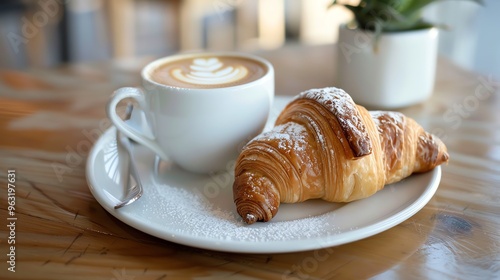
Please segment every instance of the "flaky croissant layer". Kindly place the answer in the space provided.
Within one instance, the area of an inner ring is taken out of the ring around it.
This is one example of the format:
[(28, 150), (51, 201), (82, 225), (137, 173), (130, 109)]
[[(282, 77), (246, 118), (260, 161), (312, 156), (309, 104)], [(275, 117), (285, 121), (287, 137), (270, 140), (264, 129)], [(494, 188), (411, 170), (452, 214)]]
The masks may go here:
[(234, 199), (238, 213), (249, 224), (259, 221), (269, 221), (275, 216), (281, 203), (294, 203), (317, 198), (333, 202), (347, 202), (368, 197), (380, 190), (387, 184), (397, 182), (415, 172), (425, 172), (449, 160), (445, 145), (436, 137), (428, 133), (412, 119), (396, 112), (375, 111), (369, 112), (363, 107), (355, 104), (349, 95), (339, 88), (324, 88), (305, 91), (298, 95), (280, 114), (273, 129), (256, 137), (245, 146), (237, 160), (233, 190)]

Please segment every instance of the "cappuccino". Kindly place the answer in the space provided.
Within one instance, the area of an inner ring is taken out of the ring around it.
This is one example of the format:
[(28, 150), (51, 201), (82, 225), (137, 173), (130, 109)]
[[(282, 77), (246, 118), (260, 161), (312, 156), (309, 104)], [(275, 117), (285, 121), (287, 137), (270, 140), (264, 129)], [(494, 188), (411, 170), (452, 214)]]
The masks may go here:
[[(274, 68), (269, 62), (256, 56), (242, 53), (190, 53), (161, 58), (146, 65), (141, 72), (142, 84), (141, 88), (127, 87), (116, 90), (107, 105), (107, 115), (118, 130), (150, 149), (163, 160), (177, 165), (189, 171), (208, 174), (219, 171), (227, 171), (228, 166), (237, 158), (242, 145), (262, 131), (267, 121), (274, 97)], [(146, 118), (141, 119), (141, 123), (150, 128), (150, 133), (131, 127), (129, 122), (124, 122), (116, 112), (116, 107), (123, 99), (135, 99), (141, 110), (146, 113)]]
[(262, 78), (266, 74), (268, 70), (266, 65), (256, 60), (250, 58), (234, 56), (210, 56), (202, 55), (198, 56), (194, 55), (188, 58), (183, 58), (176, 60), (168, 61), (151, 70), (150, 75), (151, 80), (157, 83), (180, 88), (205, 89), (229, 87), (246, 84)]

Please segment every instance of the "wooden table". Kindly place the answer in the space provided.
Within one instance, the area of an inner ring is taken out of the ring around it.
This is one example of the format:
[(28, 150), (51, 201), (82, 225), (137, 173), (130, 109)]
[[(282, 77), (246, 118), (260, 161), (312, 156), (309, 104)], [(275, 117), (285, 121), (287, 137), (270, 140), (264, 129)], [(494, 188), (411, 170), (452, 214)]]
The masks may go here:
[[(32, 69), (23, 72), (0, 70), (0, 174), (2, 226), (0, 278), (25, 279), (216, 279), (324, 279), (341, 278), (356, 279), (372, 277), (382, 279), (483, 279), (500, 278), (500, 98), (498, 94), (499, 82), (461, 69), (446, 60), (440, 59), (434, 96), (425, 103), (402, 111), (415, 118), (428, 130), (441, 136), (449, 149), (451, 160), (443, 169), (442, 181), (436, 195), (421, 211), (396, 227), (366, 239), (341, 246), (306, 252), (279, 254), (239, 254), (210, 251), (180, 245), (149, 236), (119, 221), (105, 211), (90, 194), (85, 175), (86, 156), (96, 136), (88, 133), (97, 130), (103, 131), (109, 124), (105, 116), (104, 105), (112, 91), (121, 86), (139, 85), (139, 69), (154, 58), (69, 65), (52, 69)], [(334, 45), (311, 47), (291, 46), (275, 51), (258, 53), (273, 62), (276, 70), (277, 94), (294, 95), (305, 89), (334, 85)], [(7, 205), (8, 174), (15, 174), (15, 216), (9, 216)], [(10, 249), (9, 240), (15, 240), (16, 273), (8, 271)], [(9, 228), (10, 222), (15, 222), (15, 228)]]

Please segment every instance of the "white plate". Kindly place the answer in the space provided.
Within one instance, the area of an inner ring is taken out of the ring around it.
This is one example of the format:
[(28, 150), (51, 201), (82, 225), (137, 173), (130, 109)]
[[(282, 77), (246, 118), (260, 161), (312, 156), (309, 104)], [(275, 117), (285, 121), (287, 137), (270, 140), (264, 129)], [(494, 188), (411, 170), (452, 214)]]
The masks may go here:
[[(103, 134), (95, 144), (88, 158), (87, 167), (87, 178), (91, 192), (104, 209), (123, 222), (139, 230), (160, 238), (185, 245), (220, 251), (248, 253), (277, 253), (310, 250), (339, 245), (369, 237), (388, 229), (404, 221), (423, 208), (437, 190), (441, 176), (440, 166), (424, 174), (413, 175), (398, 183), (386, 186), (383, 190), (368, 198), (346, 204), (330, 203), (318, 200), (308, 201), (297, 204), (282, 204), (276, 217), (268, 223), (244, 224), (236, 212), (232, 196), (232, 166), (228, 166), (229, 172), (208, 176), (192, 174), (182, 170), (168, 162), (161, 162), (158, 167), (158, 174), (155, 175), (155, 155), (144, 147), (136, 146), (135, 154), (139, 170), (145, 188), (144, 195), (135, 203), (117, 210), (113, 208), (118, 199), (125, 195), (123, 184), (124, 174), (122, 164), (126, 159), (116, 145), (116, 131), (113, 126)], [(272, 122), (289, 99), (277, 98), (270, 118)]]

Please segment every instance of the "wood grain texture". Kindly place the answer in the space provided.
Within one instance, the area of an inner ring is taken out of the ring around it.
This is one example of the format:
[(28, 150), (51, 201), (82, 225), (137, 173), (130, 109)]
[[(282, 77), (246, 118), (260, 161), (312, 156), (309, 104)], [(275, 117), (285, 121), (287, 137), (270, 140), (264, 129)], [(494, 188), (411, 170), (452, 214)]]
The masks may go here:
[[(435, 94), (426, 103), (401, 110), (414, 118), (428, 130), (439, 135), (448, 147), (451, 159), (448, 165), (443, 167), (442, 182), (435, 196), (420, 212), (398, 226), (369, 238), (341, 246), (297, 253), (279, 254), (242, 254), (224, 253), (193, 248), (176, 244), (153, 237), (132, 228), (109, 215), (91, 195), (85, 177), (85, 161), (90, 148), (97, 138), (109, 125), (104, 113), (104, 104), (113, 90), (121, 86), (139, 85), (138, 75), (140, 68), (150, 59), (82, 64), (52, 69), (34, 69), (24, 72), (0, 71), (0, 210), (3, 223), (7, 224), (7, 169), (16, 169), (16, 273), (7, 271), (6, 259), (8, 230), (1, 225), (1, 252), (3, 263), (0, 269), (0, 279), (324, 279), (356, 279), (372, 277), (376, 279), (491, 279), (500, 277), (500, 144), (500, 98), (498, 94), (499, 82), (462, 70), (445, 60), (440, 59)], [(315, 47), (289, 46), (280, 50), (257, 53), (273, 62), (276, 71), (276, 94), (294, 95), (303, 90), (334, 85), (335, 46), (328, 45)]]

